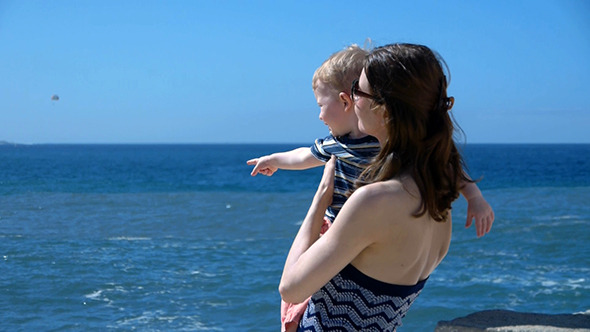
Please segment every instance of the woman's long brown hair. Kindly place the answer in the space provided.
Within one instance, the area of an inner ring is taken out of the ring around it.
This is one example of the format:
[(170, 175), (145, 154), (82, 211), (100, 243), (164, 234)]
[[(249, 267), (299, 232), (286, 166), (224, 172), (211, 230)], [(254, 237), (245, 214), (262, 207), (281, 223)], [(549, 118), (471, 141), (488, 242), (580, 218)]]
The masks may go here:
[(471, 181), (464, 171), (464, 162), (453, 140), (454, 124), (448, 111), (455, 100), (447, 97), (447, 81), (443, 70), (444, 60), (426, 46), (410, 44), (393, 44), (374, 49), (368, 56), (364, 70), (374, 95), (378, 97), (373, 106), (386, 108), (386, 124), (388, 132), (388, 140), (382, 143), (382, 149), (374, 161), (361, 175), (357, 183), (358, 187), (374, 182), (387, 180), (405, 174), (411, 175), (419, 190), (421, 197), (421, 206), (414, 214), (417, 218), (428, 212), (435, 221), (445, 221), (452, 203), (459, 195), (460, 185)]

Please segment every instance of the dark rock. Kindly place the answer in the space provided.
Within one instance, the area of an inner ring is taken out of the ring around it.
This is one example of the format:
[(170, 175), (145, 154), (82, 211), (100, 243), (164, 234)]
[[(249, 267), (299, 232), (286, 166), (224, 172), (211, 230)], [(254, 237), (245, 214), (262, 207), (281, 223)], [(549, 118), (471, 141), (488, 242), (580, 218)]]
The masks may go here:
[(524, 313), (505, 310), (488, 310), (475, 313), (449, 321), (440, 321), (437, 325), (435, 332), (486, 332), (499, 331), (506, 332), (510, 331), (514, 332), (535, 331), (574, 331), (579, 332), (586, 331), (590, 331), (590, 315), (586, 314), (552, 314)]

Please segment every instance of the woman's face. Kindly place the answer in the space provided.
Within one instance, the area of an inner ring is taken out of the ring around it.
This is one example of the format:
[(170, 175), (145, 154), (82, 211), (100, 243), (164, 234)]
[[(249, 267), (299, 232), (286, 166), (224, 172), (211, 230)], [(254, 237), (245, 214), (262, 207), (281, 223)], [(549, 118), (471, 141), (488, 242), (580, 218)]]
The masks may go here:
[[(373, 100), (365, 96), (359, 95), (354, 95), (355, 113), (357, 115), (360, 132), (376, 137), (380, 142), (384, 142), (387, 136), (385, 125), (383, 107), (379, 107), (378, 109), (372, 108)], [(373, 96), (373, 92), (370, 87), (366, 76), (364, 70), (363, 70), (359, 78), (358, 89)]]

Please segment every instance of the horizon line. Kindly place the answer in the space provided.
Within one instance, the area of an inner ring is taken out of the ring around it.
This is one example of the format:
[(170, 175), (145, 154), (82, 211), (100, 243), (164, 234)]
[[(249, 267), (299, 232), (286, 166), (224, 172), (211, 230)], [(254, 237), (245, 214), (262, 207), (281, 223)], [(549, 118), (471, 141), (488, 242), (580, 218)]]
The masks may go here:
[[(45, 145), (298, 145), (305, 146), (310, 145), (309, 143), (295, 142), (277, 142), (273, 143), (251, 142), (55, 142), (33, 143), (23, 143), (4, 141), (0, 140), (0, 146), (5, 146), (9, 145), (16, 146)], [(590, 142), (455, 142), (459, 145), (468, 145), (472, 144), (477, 145), (588, 145)]]

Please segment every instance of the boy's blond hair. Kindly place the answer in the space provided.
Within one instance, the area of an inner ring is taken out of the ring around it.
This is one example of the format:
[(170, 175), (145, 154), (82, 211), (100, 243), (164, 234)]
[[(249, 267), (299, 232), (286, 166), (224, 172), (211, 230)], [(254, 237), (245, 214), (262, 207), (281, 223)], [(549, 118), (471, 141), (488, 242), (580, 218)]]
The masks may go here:
[(364, 67), (365, 61), (368, 51), (355, 44), (352, 44), (346, 48), (331, 55), (315, 72), (312, 79), (312, 87), (315, 92), (318, 85), (318, 80), (328, 85), (337, 92), (343, 92), (350, 93), (350, 89), (353, 81), (358, 79)]

